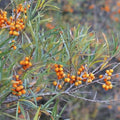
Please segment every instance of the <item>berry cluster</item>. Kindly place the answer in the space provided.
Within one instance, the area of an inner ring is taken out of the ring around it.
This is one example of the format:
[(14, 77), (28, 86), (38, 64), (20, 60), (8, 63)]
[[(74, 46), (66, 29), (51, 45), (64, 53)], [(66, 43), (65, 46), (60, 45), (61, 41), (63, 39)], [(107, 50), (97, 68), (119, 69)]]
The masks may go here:
[(19, 79), (19, 75), (16, 75), (15, 78), (15, 80), (12, 80), (12, 88), (13, 86), (12, 90), (12, 94), (17, 96), (21, 96), (21, 95), (26, 93), (26, 92), (22, 84), (24, 83)]
[(65, 77), (64, 70), (63, 69), (63, 65), (61, 65), (55, 64), (55, 71), (58, 78), (59, 79), (61, 79)]
[(105, 83), (103, 84), (102, 85), (102, 89), (103, 87), (106, 91), (113, 88), (113, 86), (110, 80), (111, 80), (112, 72), (113, 74), (113, 69), (109, 69), (111, 70), (106, 70), (106, 74), (103, 76), (104, 75), (99, 75), (100, 80), (102, 77)]
[(20, 65), (22, 65), (22, 68), (25, 70), (32, 66), (32, 63), (30, 61), (30, 57), (25, 57), (25, 59), (21, 61), (20, 60)]
[[(28, 16), (24, 15), (24, 18), (21, 18), (21, 13), (25, 13), (26, 15), (27, 10), (26, 12), (27, 8), (24, 8), (22, 4), (19, 4), (17, 8), (18, 9), (15, 9), (13, 10), (14, 14), (13, 16), (10, 16), (10, 22), (9, 20), (10, 29), (9, 34), (12, 35), (18, 36), (19, 35), (19, 31), (23, 30), (25, 27), (24, 21), (26, 20), (23, 20), (28, 18), (26, 17)], [(30, 7), (29, 5), (28, 8)]]
[[(13, 15), (11, 16), (10, 17), (8, 21), (7, 16), (7, 12), (6, 11), (2, 11), (1, 9), (0, 14), (0, 28), (9, 28), (9, 34), (12, 35), (18, 36), (20, 31), (24, 29), (25, 27), (25, 20), (27, 19), (26, 12), (27, 14), (27, 10), (30, 6), (29, 4), (26, 9), (26, 7), (22, 7), (24, 6), (21, 4), (19, 4), (17, 8), (13, 10)], [(24, 17), (21, 17), (21, 15), (22, 13), (23, 15), (22, 16)]]
[(82, 80), (81, 82), (82, 78), (81, 77), (77, 77), (74, 75), (69, 76), (71, 75), (69, 74), (67, 74), (67, 76), (64, 80), (65, 83), (75, 84), (73, 85), (78, 86), (80, 84), (82, 84)]
[(0, 10), (0, 28), (5, 27), (7, 22), (7, 12), (5, 11)]
[(55, 64), (55, 70), (57, 77), (58, 75), (58, 80), (61, 79), (63, 79), (64, 77), (64, 83), (62, 81), (62, 83), (61, 85), (59, 80), (59, 84), (55, 81), (53, 81), (53, 85), (56, 86), (58, 86), (59, 89), (61, 89), (63, 84), (64, 84), (65, 83), (69, 83), (74, 85), (77, 86), (82, 84), (82, 82), (84, 82), (91, 83), (95, 78), (94, 74), (93, 73), (89, 73), (86, 71), (84, 66), (82, 64), (81, 66), (78, 70), (77, 75), (72, 75), (68, 74), (66, 75), (63, 71), (63, 65), (59, 65)]
[(11, 21), (10, 25), (10, 29), (9, 34), (12, 35), (18, 36), (19, 35), (19, 31), (20, 31), (25, 28), (25, 26), (23, 22), (23, 19), (19, 19), (19, 18), (15, 20), (15, 18), (11, 16), (10, 23)]
[(18, 14), (18, 13), (22, 12), (26, 14), (27, 13), (27, 8), (28, 8), (29, 9), (30, 7), (29, 3), (27, 6), (28, 7), (26, 8), (25, 6), (24, 8), (22, 4), (19, 4), (17, 7), (17, 9), (14, 9), (13, 12)]
[(85, 68), (82, 64), (81, 66), (78, 70), (77, 74), (80, 75), (81, 75), (82, 71), (83, 72)]
[(91, 83), (95, 78), (94, 74), (92, 73), (90, 73), (84, 72), (82, 76), (84, 82), (88, 81), (86, 82)]

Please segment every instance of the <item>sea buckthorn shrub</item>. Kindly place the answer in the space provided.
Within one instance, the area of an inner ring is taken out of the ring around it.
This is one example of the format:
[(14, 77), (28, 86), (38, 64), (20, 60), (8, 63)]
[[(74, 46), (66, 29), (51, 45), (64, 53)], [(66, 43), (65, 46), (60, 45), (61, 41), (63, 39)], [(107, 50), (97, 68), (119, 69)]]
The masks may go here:
[[(113, 101), (113, 97), (111, 100), (107, 99), (109, 97), (111, 97), (112, 90), (115, 89), (118, 82), (115, 76), (120, 74), (116, 71), (119, 66), (119, 63), (113, 61), (112, 59), (119, 54), (120, 50), (119, 46), (119, 42), (116, 36), (113, 39), (113, 43), (111, 44), (104, 33), (101, 33), (105, 41), (101, 42), (96, 37), (95, 31), (90, 31), (89, 27), (87, 26), (82, 27), (80, 24), (70, 29), (68, 25), (63, 27), (59, 26), (56, 27), (51, 24), (50, 25), (51, 19), (47, 18), (46, 11), (50, 9), (50, 13), (53, 10), (59, 10), (54, 4), (56, 4), (51, 0), (46, 0), (25, 1), (25, 2), (17, 0), (10, 3), (12, 13), (6, 14), (8, 13), (7, 9), (10, 8), (7, 6), (5, 10), (0, 11), (0, 77), (0, 118), (6, 119), (6, 116), (11, 119), (31, 119), (35, 120), (40, 119), (44, 119), (59, 120), (62, 115), (64, 110), (67, 110), (66, 104), (73, 99), (84, 101), (103, 103), (109, 103)], [(68, 9), (64, 8), (66, 12), (73, 12), (72, 8)], [(105, 94), (101, 95), (102, 93), (106, 93), (108, 97), (104, 99)], [(65, 106), (60, 106), (61, 101)], [(93, 5), (89, 8), (92, 9)], [(90, 92), (92, 94), (86, 94)], [(70, 115), (67, 115), (66, 119)]]

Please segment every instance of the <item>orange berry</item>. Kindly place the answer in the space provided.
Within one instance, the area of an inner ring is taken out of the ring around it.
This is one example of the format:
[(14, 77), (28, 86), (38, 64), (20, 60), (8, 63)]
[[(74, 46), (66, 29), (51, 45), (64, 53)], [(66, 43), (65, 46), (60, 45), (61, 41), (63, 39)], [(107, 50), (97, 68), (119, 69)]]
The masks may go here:
[(20, 19), (20, 22), (23, 22), (23, 19)]
[(113, 87), (112, 83), (110, 86), (109, 84), (109, 89), (112, 89)]
[(77, 81), (75, 80), (77, 79), (72, 79), (73, 82)]
[(10, 21), (7, 21), (7, 24), (10, 25)]
[(73, 75), (72, 74), (71, 79), (75, 79), (75, 76)]
[(26, 69), (30, 67), (29, 65), (30, 64), (26, 65)]
[(13, 31), (13, 35), (16, 35), (16, 31)]
[(10, 20), (14, 19), (12, 18), (14, 17), (10, 16)]
[(105, 78), (103, 80), (106, 82), (108, 80), (106, 75)]
[(9, 31), (9, 34), (12, 35), (13, 33), (13, 31)]
[(55, 72), (58, 72), (59, 70), (58, 66), (56, 69), (55, 67)]
[(93, 78), (95, 76), (93, 75), (95, 74), (91, 73), (88, 75)]
[(25, 66), (21, 67), (25, 70), (28, 68)]
[(112, 76), (112, 73), (109, 72), (108, 75), (111, 76)]
[(58, 76), (58, 80), (62, 79), (62, 77), (60, 76)]
[(19, 75), (17, 75), (14, 77), (18, 80), (19, 79)]
[(57, 82), (55, 81), (53, 81), (53, 85), (56, 86), (57, 86)]
[(21, 89), (22, 94), (25, 94), (26, 92), (27, 91), (23, 89), (22, 91)]
[(70, 84), (73, 84), (75, 82), (72, 80), (70, 80)]
[(13, 46), (13, 48), (15, 51), (17, 47), (15, 46)]
[(27, 16), (25, 16), (25, 19), (27, 19)]
[(18, 36), (19, 34), (19, 32), (16, 32), (12, 35)]
[(106, 83), (107, 85), (111, 85), (111, 82), (110, 81), (106, 81)]
[(75, 82), (75, 86), (78, 86), (80, 84), (77, 82)]
[(12, 87), (17, 88), (17, 84), (15, 82), (14, 84), (13, 82)]
[(87, 80), (88, 79), (83, 79), (83, 82), (86, 82)]
[(61, 76), (60, 75), (59, 71), (58, 73), (56, 73), (57, 76)]
[(109, 70), (112, 74), (114, 70), (112, 69)]
[(58, 64), (53, 65), (57, 68), (58, 68)]
[(64, 81), (66, 82), (70, 82), (70, 78), (65, 78)]
[(94, 80), (95, 78), (95, 76), (91, 77), (91, 80)]
[(12, 43), (16, 42), (14, 41), (16, 40), (12, 40)]
[(33, 66), (32, 65), (31, 61), (30, 63), (29, 61), (29, 67)]
[(78, 81), (78, 84), (82, 84), (82, 81)]
[(87, 82), (90, 83), (93, 81), (90, 79), (88, 79)]
[(86, 75), (84, 74), (81, 76), (84, 78), (86, 78)]
[(67, 74), (67, 77), (70, 78), (70, 74)]
[(24, 65), (26, 63), (24, 61), (20, 61), (20, 65)]
[(16, 27), (19, 28), (21, 26), (17, 24), (16, 23)]
[(58, 87), (60, 89), (62, 89), (62, 85), (59, 84)]
[(83, 72), (84, 68), (85, 69), (83, 65), (81, 67)]
[(29, 57), (25, 57), (25, 61), (29, 61)]
[(78, 71), (77, 74), (80, 75), (81, 73), (82, 72)]
[(81, 72), (83, 71), (82, 68), (79, 68), (78, 71)]
[(20, 92), (19, 90), (18, 95), (21, 96), (22, 94), (21, 90)]
[(12, 92), (13, 95), (16, 95), (16, 92)]
[(18, 110), (19, 115), (21, 112), (21, 110)]
[(66, 75), (67, 74), (63, 74), (62, 77), (65, 77)]
[(15, 91), (15, 89), (11, 88), (11, 91)]
[(63, 67), (62, 69), (60, 66), (59, 71), (63, 71)]
[(109, 72), (109, 70), (106, 70), (107, 75)]
[(16, 87), (16, 91), (20, 91), (22, 89), (20, 87)]
[(109, 88), (109, 86), (106, 85), (105, 88), (106, 92)]
[(82, 78), (81, 77), (77, 77), (77, 80), (82, 80)]
[(110, 80), (112, 78), (109, 76), (108, 75), (107, 80)]
[(28, 3), (27, 7), (30, 8), (30, 5)]
[(25, 88), (21, 85), (22, 86), (18, 86), (22, 89)]
[(22, 84), (24, 83), (20, 80), (18, 81), (21, 86)]
[(87, 79), (89, 76), (89, 74), (86, 74)]
[(25, 61), (25, 65), (28, 65), (30, 63), (27, 61)]
[(60, 71), (59, 74), (61, 75), (65, 72), (62, 71)]
[(14, 27), (15, 23), (11, 23), (10, 25)]
[(21, 29), (24, 29), (25, 25), (21, 25)]
[(18, 106), (18, 109), (20, 109), (20, 106)]
[(63, 68), (63, 65), (59, 65), (60, 68)]
[(99, 79), (103, 78), (103, 75), (99, 75)]
[(15, 27), (13, 26), (14, 27), (10, 27), (10, 29), (11, 31), (15, 30)]

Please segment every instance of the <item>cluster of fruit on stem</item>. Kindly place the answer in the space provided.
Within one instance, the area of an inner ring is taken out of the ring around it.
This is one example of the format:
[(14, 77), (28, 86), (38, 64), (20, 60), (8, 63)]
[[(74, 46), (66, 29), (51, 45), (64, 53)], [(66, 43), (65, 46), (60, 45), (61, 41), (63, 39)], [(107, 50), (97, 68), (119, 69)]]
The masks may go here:
[(58, 78), (59, 79), (61, 79), (65, 77), (64, 70), (63, 69), (63, 65), (59, 65), (55, 64), (55, 71)]
[[(14, 76), (15, 80), (11, 80), (12, 84), (12, 89), (11, 90), (13, 95), (17, 96), (21, 96), (22, 94), (26, 94), (26, 90), (24, 88), (22, 80), (20, 80), (20, 76), (18, 75), (16, 75)], [(25, 59), (20, 61), (20, 65), (22, 65), (22, 68), (25, 70), (32, 66), (32, 63), (30, 61), (31, 57), (25, 57)], [(21, 113), (20, 106), (18, 106), (18, 113)], [(14, 41), (16, 40), (12, 40), (12, 43), (16, 42)]]
[(32, 63), (30, 61), (31, 58), (29, 57), (25, 57), (25, 59), (20, 61), (20, 65), (22, 65), (22, 68), (25, 70), (32, 66)]
[[(27, 9), (29, 9), (30, 5), (27, 5), (27, 7), (23, 7), (23, 6), (24, 5), (20, 4), (16, 7), (17, 8), (13, 10), (13, 15), (9, 17), (9, 20), (7, 17), (7, 12), (2, 10), (0, 10), (0, 28), (9, 28), (9, 34), (12, 35), (18, 36), (20, 31), (24, 29), (25, 27), (25, 20), (27, 19), (26, 12), (27, 14)], [(23, 14), (22, 16), (21, 18), (21, 14)]]
[(107, 69), (105, 75), (99, 75), (99, 78), (102, 79), (102, 77), (105, 83), (103, 84), (102, 85), (102, 89), (103, 87), (106, 91), (113, 88), (113, 86), (110, 80), (111, 80), (112, 72), (113, 74), (113, 69), (109, 69), (108, 71)]
[[(12, 88), (13, 86), (12, 90), (12, 94), (17, 96), (21, 96), (21, 95), (26, 93), (26, 91), (24, 89), (23, 84), (22, 86), (23, 83), (20, 79), (19, 75), (16, 75), (15, 78), (15, 80), (12, 80)], [(25, 60), (20, 61), (20, 65), (22, 65), (22, 68), (25, 70), (32, 66), (32, 63), (30, 61), (30, 57), (25, 57)]]
[(5, 27), (7, 23), (7, 12), (2, 10), (0, 10), (0, 28)]
[(66, 83), (72, 84), (76, 86), (80, 85), (84, 82), (91, 83), (95, 78), (94, 74), (93, 73), (89, 73), (86, 71), (84, 66), (82, 64), (81, 66), (78, 70), (77, 75), (72, 75), (68, 73), (66, 75), (64, 72), (63, 65), (54, 64), (56, 65), (54, 65), (55, 67), (55, 71), (58, 78), (58, 80), (62, 80), (63, 80), (60, 85), (60, 81), (59, 82), (55, 81), (53, 81), (53, 85), (56, 86), (58, 86), (59, 89), (62, 89), (62, 86)]
[(12, 90), (12, 94), (17, 96), (21, 96), (21, 95), (26, 93), (26, 90), (24, 89), (23, 82), (19, 79), (19, 75), (16, 75), (15, 78), (16, 79), (11, 81), (12, 83), (12, 87), (14, 87), (10, 90)]
[[(85, 67), (86, 66), (81, 65), (81, 66), (78, 70), (76, 75), (71, 74), (69, 73), (65, 74), (63, 67), (63, 65), (61, 65), (55, 64), (54, 67), (54, 69), (56, 73), (58, 80), (59, 81), (53, 81), (53, 85), (56, 86), (57, 86), (58, 89), (62, 89), (62, 87), (66, 84), (64, 83), (69, 83), (69, 85), (71, 84), (75, 86), (78, 86), (84, 83), (92, 83), (93, 80), (95, 80), (95, 75), (92, 73), (88, 73), (88, 72)], [(98, 80), (99, 79), (105, 80), (103, 81), (106, 83), (102, 84), (102, 89), (103, 87), (106, 91), (113, 88), (113, 86), (110, 80), (111, 80), (112, 72), (113, 74), (113, 69), (109, 69), (111, 70), (106, 70), (106, 71), (105, 75), (99, 75), (99, 76)]]

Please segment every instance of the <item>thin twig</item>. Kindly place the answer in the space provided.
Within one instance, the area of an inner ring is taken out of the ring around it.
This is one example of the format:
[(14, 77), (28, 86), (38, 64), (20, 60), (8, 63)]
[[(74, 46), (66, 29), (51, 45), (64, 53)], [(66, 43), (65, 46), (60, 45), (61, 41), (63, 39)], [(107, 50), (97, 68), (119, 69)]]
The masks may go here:
[(70, 94), (69, 92), (67, 93), (66, 94), (72, 97), (86, 101), (90, 102), (99, 103), (108, 103), (106, 104), (113, 102), (120, 101), (120, 99), (116, 100), (99, 100), (89, 99), (82, 97), (76, 96), (72, 94)]

